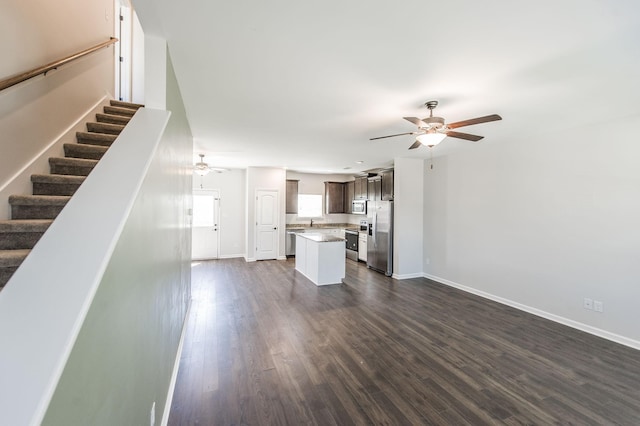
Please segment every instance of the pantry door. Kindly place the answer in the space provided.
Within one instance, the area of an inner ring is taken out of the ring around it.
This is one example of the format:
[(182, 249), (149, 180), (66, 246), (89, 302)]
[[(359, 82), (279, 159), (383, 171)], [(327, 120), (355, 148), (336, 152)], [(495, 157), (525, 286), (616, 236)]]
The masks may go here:
[(278, 190), (256, 190), (256, 260), (277, 259), (279, 234), (278, 231), (279, 215), (278, 194)]

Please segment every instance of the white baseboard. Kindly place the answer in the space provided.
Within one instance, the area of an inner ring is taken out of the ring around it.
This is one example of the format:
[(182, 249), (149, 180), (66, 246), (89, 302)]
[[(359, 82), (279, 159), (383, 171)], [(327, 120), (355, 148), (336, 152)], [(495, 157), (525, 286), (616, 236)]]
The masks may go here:
[(279, 256), (278, 255), (277, 260), (285, 260), (288, 258), (285, 256)]
[(241, 258), (243, 258), (246, 256), (244, 254), (230, 254), (226, 255), (221, 255), (217, 258), (222, 259)]
[(398, 274), (394, 273), (393, 275), (392, 273), (392, 278), (399, 280), (409, 279), (416, 278), (420, 278), (424, 277), (424, 274), (422, 273), (402, 274)]
[(163, 426), (167, 426), (174, 392), (177, 379), (178, 370), (179, 368), (184, 341), (187, 329), (187, 325), (193, 300), (190, 298), (184, 321), (176, 356), (174, 362), (172, 374), (162, 417), (161, 424)]
[(504, 298), (473, 288), (449, 280), (425, 273), (422, 273), (423, 277), (457, 289), (497, 302), (517, 309), (567, 326), (623, 345), (640, 350), (640, 341), (632, 339), (573, 320), (560, 316), (535, 308)]

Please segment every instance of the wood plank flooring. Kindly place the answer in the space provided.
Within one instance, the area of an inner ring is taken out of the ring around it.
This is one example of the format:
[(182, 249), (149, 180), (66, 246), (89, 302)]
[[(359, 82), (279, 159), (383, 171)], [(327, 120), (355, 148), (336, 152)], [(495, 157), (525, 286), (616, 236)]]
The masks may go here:
[(318, 288), (294, 270), (294, 260), (246, 263), (241, 258), (197, 263), (192, 268), (192, 305), (168, 425), (462, 425), (509, 424), (640, 425), (640, 352), (422, 278), (396, 281), (348, 259), (346, 283)]

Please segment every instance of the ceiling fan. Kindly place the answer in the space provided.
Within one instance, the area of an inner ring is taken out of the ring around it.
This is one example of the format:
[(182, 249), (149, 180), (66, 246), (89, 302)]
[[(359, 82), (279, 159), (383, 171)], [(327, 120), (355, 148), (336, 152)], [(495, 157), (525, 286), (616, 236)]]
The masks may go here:
[(443, 117), (433, 117), (433, 111), (439, 103), (436, 101), (429, 101), (424, 104), (430, 111), (430, 116), (426, 118), (422, 119), (414, 117), (402, 117), (406, 120), (418, 126), (417, 131), (378, 137), (369, 139), (374, 140), (405, 135), (416, 135), (416, 140), (408, 149), (414, 149), (424, 145), (432, 147), (440, 143), (447, 136), (463, 139), (476, 142), (484, 138), (480, 136), (454, 131), (454, 129), (466, 126), (501, 120), (502, 118), (496, 114), (446, 124)]
[(207, 175), (210, 171), (215, 171), (213, 172), (221, 173), (227, 169), (221, 168), (211, 167), (205, 162), (204, 161), (204, 154), (198, 154), (201, 160), (194, 165), (194, 170), (198, 175), (203, 176)]

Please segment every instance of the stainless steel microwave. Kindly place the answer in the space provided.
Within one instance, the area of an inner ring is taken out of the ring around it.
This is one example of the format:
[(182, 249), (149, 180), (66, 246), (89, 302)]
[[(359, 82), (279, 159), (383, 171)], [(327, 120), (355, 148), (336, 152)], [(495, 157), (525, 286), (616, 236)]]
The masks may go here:
[(352, 213), (355, 214), (360, 214), (365, 215), (366, 213), (366, 200), (353, 200), (352, 203)]

